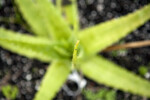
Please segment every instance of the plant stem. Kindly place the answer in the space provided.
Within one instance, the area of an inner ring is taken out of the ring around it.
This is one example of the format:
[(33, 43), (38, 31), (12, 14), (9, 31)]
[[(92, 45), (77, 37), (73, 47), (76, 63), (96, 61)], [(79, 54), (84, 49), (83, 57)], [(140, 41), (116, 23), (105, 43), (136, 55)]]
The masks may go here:
[(102, 52), (107, 52), (115, 50), (123, 49), (136, 48), (147, 46), (150, 46), (150, 40), (144, 40), (146, 41), (142, 41), (132, 42), (124, 44), (111, 46), (103, 50)]

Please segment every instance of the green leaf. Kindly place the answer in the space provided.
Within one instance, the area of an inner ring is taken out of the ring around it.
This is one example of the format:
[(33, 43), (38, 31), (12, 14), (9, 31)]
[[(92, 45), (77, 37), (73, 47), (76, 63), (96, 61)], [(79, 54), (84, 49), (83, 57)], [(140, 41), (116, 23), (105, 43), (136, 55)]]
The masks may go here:
[(56, 0), (56, 4), (57, 8), (61, 13), (62, 10), (62, 0)]
[(104, 89), (106, 88), (101, 88), (99, 91), (95, 92), (88, 90), (84, 90), (83, 92), (84, 96), (88, 99), (86, 100), (116, 100), (116, 91), (112, 90)]
[(78, 9), (77, 4), (77, 0), (70, 0), (73, 2), (69, 5), (64, 6), (64, 11), (66, 16), (65, 16), (67, 20), (70, 25), (73, 25), (74, 30), (74, 34), (75, 32), (76, 34), (79, 29), (79, 25), (80, 27), (79, 22)]
[(140, 66), (138, 70), (138, 71), (140, 75), (145, 76), (145, 75), (149, 70), (150, 69), (146, 66)]
[(51, 1), (47, 0), (36, 0), (37, 5), (39, 8), (40, 13), (41, 11), (43, 18), (48, 22), (46, 23), (51, 31), (52, 38), (59, 40), (62, 39), (69, 39), (70, 35), (71, 37), (72, 32), (69, 26), (65, 21), (62, 16), (60, 11), (55, 7)]
[[(52, 60), (53, 59), (60, 59), (62, 57), (59, 52), (59, 51), (54, 48), (59, 47), (60, 47), (60, 44), (52, 42), (45, 38), (40, 38), (27, 35), (6, 30), (7, 29), (0, 28), (0, 46), (13, 52), (15, 52), (22, 55), (26, 56), (30, 58), (36, 58), (40, 60), (48, 62)], [(63, 59), (65, 59), (64, 57)]]
[(40, 89), (37, 93), (34, 99), (35, 100), (52, 100), (56, 94), (60, 89), (61, 87), (65, 82), (69, 74), (71, 66), (71, 62), (70, 64), (67, 60), (66, 62), (64, 61), (57, 61), (53, 63), (52, 66), (49, 66), (45, 75), (42, 82)]
[(2, 87), (2, 92), (4, 96), (8, 99), (14, 100), (17, 96), (19, 91), (18, 92), (18, 87), (17, 86), (7, 85)]
[(105, 100), (116, 100), (116, 91), (112, 90), (108, 91), (105, 98), (107, 99)]
[(138, 94), (138, 95), (150, 97), (150, 82), (139, 77), (133, 73), (132, 73), (121, 67), (101, 57), (93, 57), (92, 59), (86, 60), (82, 62), (80, 67), (77, 69), (80, 69), (83, 73), (84, 74), (88, 77), (94, 80), (99, 83), (106, 84), (104, 85), (110, 86), (115, 88), (120, 89), (124, 91), (130, 92), (134, 94)]
[(30, 26), (32, 30), (36, 35), (44, 37), (49, 37), (49, 33), (50, 34), (48, 29), (49, 29), (46, 25), (47, 21), (46, 23), (44, 19), (41, 15), (41, 11), (40, 13), (39, 11), (35, 3), (36, 2), (32, 2), (35, 0), (15, 0), (16, 3), (20, 9), (21, 13), (22, 11), (23, 16), (27, 22)]
[(90, 55), (94, 54), (102, 50), (107, 47), (116, 42), (120, 39), (124, 37), (131, 32), (136, 29), (150, 19), (150, 5), (147, 5), (141, 9), (136, 11), (135, 12), (119, 18), (111, 20), (101, 24), (95, 26), (90, 28), (85, 29), (78, 33), (79, 37), (79, 38), (84, 49), (87, 54)]

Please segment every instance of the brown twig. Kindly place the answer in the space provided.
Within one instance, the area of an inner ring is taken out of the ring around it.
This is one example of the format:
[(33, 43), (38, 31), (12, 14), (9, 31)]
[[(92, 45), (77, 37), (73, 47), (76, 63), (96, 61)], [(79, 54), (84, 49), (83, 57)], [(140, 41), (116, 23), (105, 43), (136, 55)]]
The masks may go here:
[(144, 40), (146, 41), (142, 41), (132, 42), (124, 44), (111, 46), (103, 50), (102, 52), (107, 52), (115, 50), (126, 49), (133, 48), (137, 48), (146, 46), (150, 46), (150, 40)]

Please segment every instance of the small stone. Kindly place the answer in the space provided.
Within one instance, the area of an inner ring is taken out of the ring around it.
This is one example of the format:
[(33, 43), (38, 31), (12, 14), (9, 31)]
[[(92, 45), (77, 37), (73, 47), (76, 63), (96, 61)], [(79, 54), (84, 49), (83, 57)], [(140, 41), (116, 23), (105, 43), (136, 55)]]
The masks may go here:
[(45, 71), (42, 69), (40, 69), (39, 72), (40, 75), (43, 75)]
[(111, 4), (111, 8), (116, 8), (116, 5), (113, 1)]
[(112, 13), (108, 12), (107, 15), (108, 18), (112, 18), (113, 17)]
[(98, 0), (98, 3), (104, 3), (104, 0)]
[(7, 58), (7, 64), (10, 65), (11, 65), (13, 61), (12, 60), (10, 57), (8, 60)]
[(150, 79), (150, 73), (149, 72), (145, 74), (145, 78), (148, 79)]
[(87, 0), (87, 3), (90, 4), (88, 5), (93, 4), (94, 0)]
[(40, 86), (40, 81), (36, 81), (35, 90), (39, 90)]
[(92, 11), (90, 17), (92, 18), (90, 19), (94, 19), (97, 15), (97, 12), (96, 11)]
[(5, 10), (4, 11), (5, 13), (9, 13), (9, 8), (7, 7), (3, 9)]
[(104, 8), (104, 5), (100, 4), (97, 6), (97, 10), (100, 12), (102, 12)]
[(32, 79), (32, 75), (31, 74), (27, 74), (26, 76), (26, 80), (29, 81)]

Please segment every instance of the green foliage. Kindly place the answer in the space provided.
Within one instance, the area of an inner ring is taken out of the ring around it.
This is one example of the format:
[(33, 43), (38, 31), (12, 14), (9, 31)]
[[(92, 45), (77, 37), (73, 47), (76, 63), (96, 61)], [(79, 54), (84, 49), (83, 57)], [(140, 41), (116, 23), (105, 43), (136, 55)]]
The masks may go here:
[(70, 70), (71, 63), (67, 61), (55, 61), (57, 62), (52, 62), (54, 63), (50, 66), (52, 67), (48, 67), (47, 71), (44, 77), (41, 85), (40, 90), (36, 95), (34, 99), (35, 100), (51, 100), (56, 94), (58, 90), (59, 92), (59, 90), (67, 78), (69, 74)]
[(104, 88), (105, 89), (101, 89), (97, 92), (96, 93), (89, 90), (84, 90), (83, 92), (84, 96), (88, 99), (86, 100), (116, 100), (116, 91), (114, 90), (108, 90)]
[[(30, 58), (35, 58), (45, 62), (52, 62), (52, 66), (48, 67), (46, 74), (43, 79), (41, 86), (34, 99), (35, 100), (51, 100), (56, 94), (64, 83), (71, 69), (72, 63), (73, 50), (77, 48), (74, 48), (75, 42), (79, 39), (81, 43), (79, 50), (80, 57), (75, 57), (76, 59), (75, 63), (77, 63), (76, 68), (84, 73), (87, 77), (92, 79), (99, 83), (103, 83), (103, 84), (129, 92), (140, 95), (150, 97), (150, 82), (147, 81), (130, 72), (111, 62), (99, 56), (99, 57), (96, 56), (98, 52), (122, 38), (143, 24), (150, 19), (150, 4), (137, 11), (123, 17), (109, 21), (103, 23), (80, 31), (79, 28), (79, 22), (77, 13), (77, 5), (75, 0), (72, 0), (72, 4), (66, 9), (68, 10), (64, 12), (69, 20), (68, 22), (74, 26), (72, 30), (69, 25), (65, 19), (61, 14), (61, 1), (59, 0), (56, 7), (51, 1), (47, 0), (14, 0), (20, 10), (23, 16), (32, 30), (32, 31), (36, 36), (27, 35), (17, 32), (10, 31), (0, 27), (0, 46), (13, 52), (26, 56)], [(110, 100), (111, 96), (107, 95), (107, 100)], [(67, 12), (72, 11), (72, 14)], [(76, 51), (75, 55), (78, 53)]]
[(150, 16), (150, 10), (149, 12), (150, 6), (148, 6), (150, 5), (146, 6), (142, 9), (135, 12), (126, 16), (124, 16), (120, 18), (114, 19), (110, 21), (104, 22), (106, 23), (99, 24), (90, 28), (89, 28), (82, 30), (78, 33), (79, 37), (79, 38), (84, 49), (87, 54), (90, 55), (94, 54), (102, 50), (107, 47), (116, 42), (120, 39), (124, 37), (132, 31), (134, 30), (145, 23), (145, 22), (149, 20)]
[(148, 67), (144, 66), (140, 66), (138, 70), (140, 75), (145, 76), (145, 75), (148, 71)]
[[(56, 10), (55, 9), (53, 4), (47, 0), (29, 0), (16, 0), (16, 2), (20, 9), (23, 15), (23, 16), (31, 27), (35, 34), (43, 37), (50, 38), (58, 39), (65, 38), (69, 38), (70, 33), (71, 35), (71, 30), (65, 22), (61, 16), (60, 12)], [(62, 27), (66, 27), (67, 28), (62, 28)], [(55, 20), (56, 19), (58, 20)]]
[(150, 96), (150, 83), (148, 81), (141, 78), (137, 76), (133, 73), (131, 73), (125, 69), (124, 69), (117, 65), (107, 60), (102, 57), (98, 56), (100, 57), (94, 57), (90, 59), (82, 61), (82, 63), (80, 63), (80, 67), (77, 69), (80, 69), (84, 74), (85, 75), (90, 78), (94, 80), (99, 83), (102, 83), (109, 86), (115, 87), (115, 88), (123, 90), (129, 92), (145, 96)]
[(79, 18), (78, 13), (77, 4), (76, 0), (71, 0), (71, 4), (64, 7), (64, 11), (66, 15), (66, 18), (69, 24), (72, 25), (73, 25), (75, 35), (79, 29)]
[(61, 13), (62, 10), (62, 0), (56, 0), (56, 4), (57, 8)]
[(47, 22), (44, 22), (44, 20), (39, 11), (36, 5), (35, 6), (35, 2), (32, 1), (34, 0), (16, 0), (14, 1), (18, 4), (16, 5), (19, 6), (21, 13), (22, 11), (23, 16), (27, 22), (30, 26), (33, 32), (34, 33), (39, 36), (45, 37), (49, 37), (49, 31), (45, 24)]
[(122, 55), (128, 54), (126, 53), (129, 52), (125, 49), (120, 49), (122, 50), (111, 51), (110, 54), (115, 57)]
[(9, 85), (4, 86), (2, 88), (2, 92), (4, 96), (8, 99), (14, 100), (17, 96), (18, 94), (18, 88), (15, 86)]
[[(14, 52), (16, 52), (22, 55), (26, 56), (30, 58), (36, 58), (40, 60), (48, 62), (52, 60), (53, 59), (59, 59), (64, 58), (62, 59), (67, 59), (67, 56), (69, 59), (69, 52), (66, 52), (62, 47), (64, 47), (64, 43), (62, 42), (53, 42), (45, 38), (43, 38), (35, 37), (19, 33), (16, 33), (12, 31), (1, 28), (0, 29), (0, 45), (4, 48), (8, 49)], [(60, 49), (62, 48), (62, 50)]]

